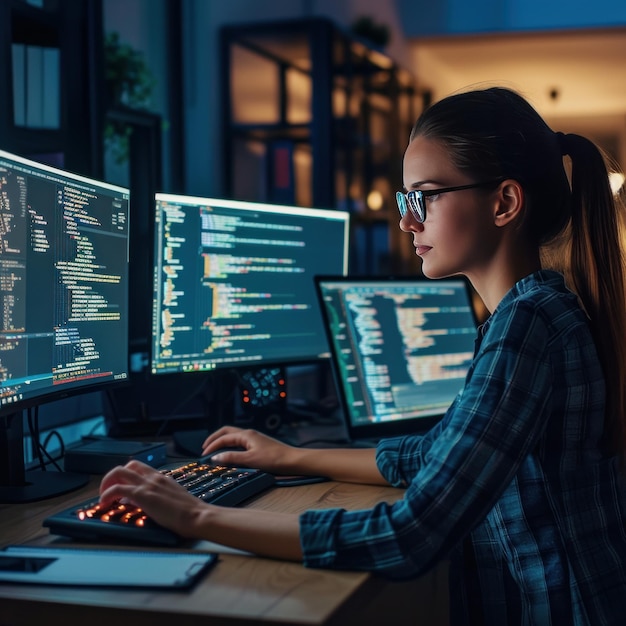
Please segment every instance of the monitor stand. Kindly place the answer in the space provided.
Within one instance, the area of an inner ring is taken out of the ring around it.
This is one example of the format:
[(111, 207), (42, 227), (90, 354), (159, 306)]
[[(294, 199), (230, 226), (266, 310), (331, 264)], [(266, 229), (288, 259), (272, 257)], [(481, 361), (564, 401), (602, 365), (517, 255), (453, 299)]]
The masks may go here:
[(0, 504), (7, 503), (24, 503), (47, 499), (76, 490), (88, 483), (90, 479), (90, 475), (53, 471), (26, 471), (24, 459), (23, 428), (23, 416), (21, 411), (0, 417)]
[(188, 455), (193, 458), (198, 458), (202, 456), (202, 444), (209, 434), (209, 431), (205, 429), (200, 430), (180, 431), (174, 432), (172, 437), (174, 445), (176, 451), (182, 454)]
[(89, 475), (78, 474), (66, 472), (50, 471), (26, 471), (23, 484), (10, 486), (0, 485), (0, 503), (27, 503), (47, 499), (65, 494), (76, 490), (86, 485), (90, 479)]

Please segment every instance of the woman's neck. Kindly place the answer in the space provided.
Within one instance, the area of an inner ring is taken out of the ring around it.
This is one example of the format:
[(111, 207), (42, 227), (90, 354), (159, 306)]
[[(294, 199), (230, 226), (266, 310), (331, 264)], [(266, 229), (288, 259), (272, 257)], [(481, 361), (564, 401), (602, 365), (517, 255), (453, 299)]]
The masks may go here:
[(466, 274), (489, 312), (493, 312), (506, 293), (520, 280), (542, 268), (538, 249), (529, 250), (527, 249), (523, 251), (519, 250), (514, 254), (509, 254), (504, 258), (500, 255), (494, 258), (490, 266), (483, 271)]

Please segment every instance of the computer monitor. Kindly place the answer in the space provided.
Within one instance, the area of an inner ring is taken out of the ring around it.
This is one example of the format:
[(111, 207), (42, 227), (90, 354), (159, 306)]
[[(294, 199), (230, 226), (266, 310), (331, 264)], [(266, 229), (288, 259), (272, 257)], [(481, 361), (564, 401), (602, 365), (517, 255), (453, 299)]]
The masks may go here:
[(319, 277), (315, 279), (332, 351), (333, 365), (349, 438), (377, 440), (381, 437), (413, 433), (425, 430), (441, 418), (462, 387), (473, 357), (477, 325), (473, 292), (468, 281), (461, 277), (433, 280), (422, 277)]
[(128, 349), (129, 189), (80, 176), (0, 150), (0, 502), (32, 501), (70, 491), (86, 481), (85, 477), (51, 471), (26, 471), (23, 440), (25, 410), (74, 394), (92, 392), (126, 379), (128, 375)]
[(292, 364), (328, 359), (329, 349), (316, 296), (314, 275), (330, 273), (346, 274), (348, 269), (349, 213), (342, 211), (164, 194), (156, 194), (153, 343), (151, 354), (151, 370), (153, 374), (208, 371), (217, 369)]

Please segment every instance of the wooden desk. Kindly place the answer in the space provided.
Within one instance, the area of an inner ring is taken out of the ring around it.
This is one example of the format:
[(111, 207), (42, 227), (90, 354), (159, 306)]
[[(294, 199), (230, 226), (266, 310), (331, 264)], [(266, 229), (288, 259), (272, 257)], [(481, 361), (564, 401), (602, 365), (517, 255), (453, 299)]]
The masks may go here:
[[(48, 624), (103, 626), (130, 624), (134, 626), (168, 626), (205, 625), (240, 626), (245, 624), (316, 625), (382, 624), (443, 626), (448, 623), (447, 596), (447, 572), (444, 565), (416, 581), (392, 582), (364, 573), (308, 569), (298, 564), (225, 552), (210, 573), (191, 591), (177, 592), (120, 591), (12, 584), (0, 584), (0, 626), (34, 626)], [(368, 508), (381, 501), (394, 501), (402, 496), (402, 490), (327, 482), (312, 485), (274, 489), (247, 505), (253, 508), (298, 512), (313, 508), (345, 507), (349, 509)], [(67, 545), (68, 541), (50, 534), (41, 525), (46, 516), (90, 497), (95, 492), (99, 479), (94, 479), (90, 485), (72, 494), (45, 501), (22, 505), (0, 505), (0, 544)], [(201, 543), (189, 543), (185, 548), (203, 548)]]

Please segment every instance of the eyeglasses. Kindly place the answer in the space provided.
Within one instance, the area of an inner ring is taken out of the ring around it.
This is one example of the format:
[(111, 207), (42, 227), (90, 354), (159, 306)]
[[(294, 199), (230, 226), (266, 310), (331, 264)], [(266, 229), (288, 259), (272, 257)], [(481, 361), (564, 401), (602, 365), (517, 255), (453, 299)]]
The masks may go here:
[(482, 187), (499, 184), (503, 179), (496, 180), (451, 187), (426, 190), (412, 190), (406, 193), (398, 191), (396, 194), (396, 201), (402, 218), (403, 218), (409, 208), (413, 216), (418, 223), (423, 223), (426, 218), (426, 198), (444, 193)]

